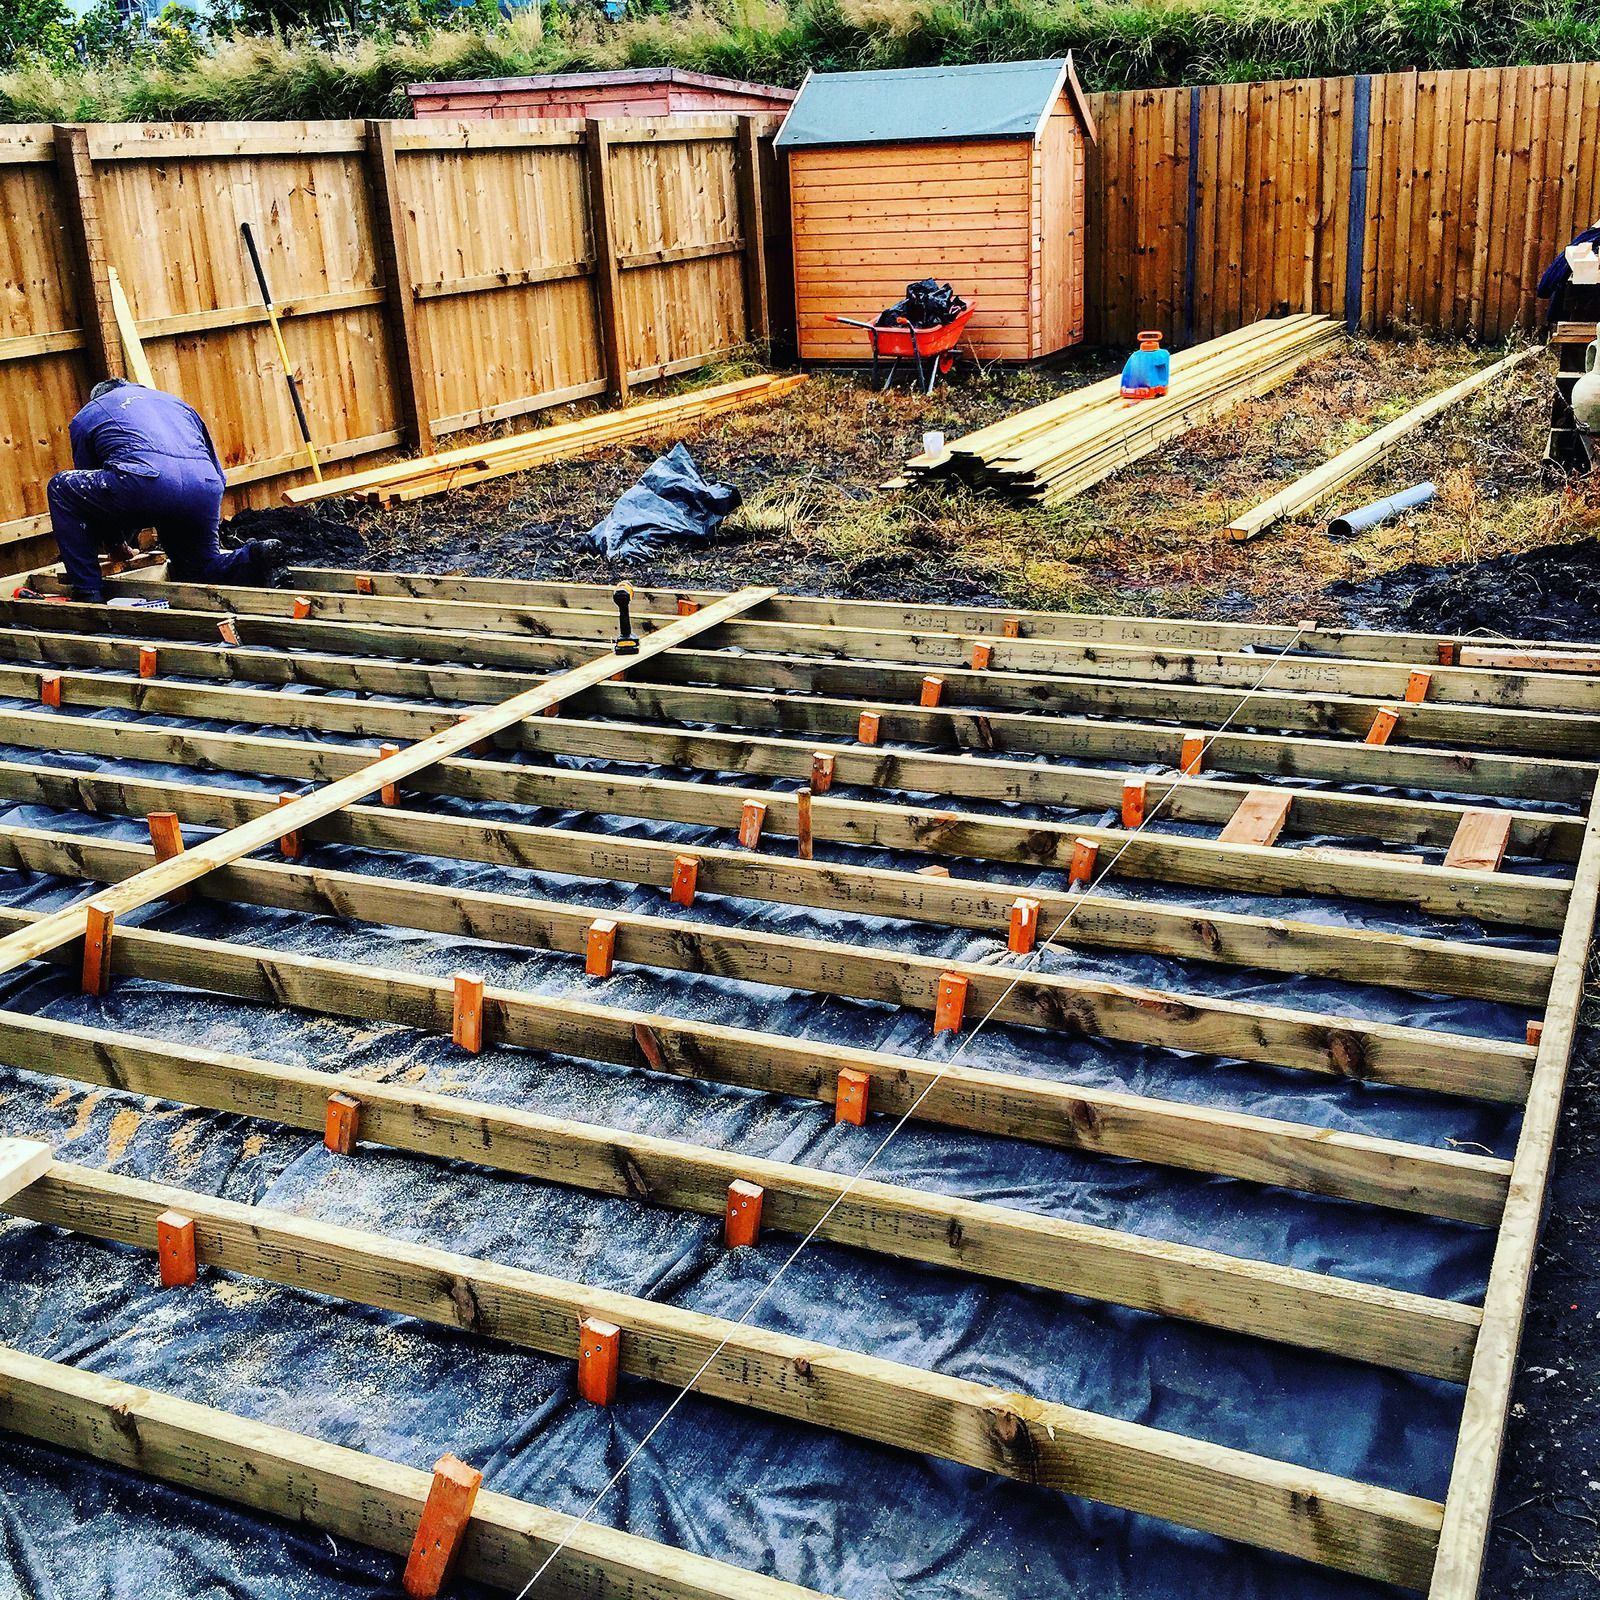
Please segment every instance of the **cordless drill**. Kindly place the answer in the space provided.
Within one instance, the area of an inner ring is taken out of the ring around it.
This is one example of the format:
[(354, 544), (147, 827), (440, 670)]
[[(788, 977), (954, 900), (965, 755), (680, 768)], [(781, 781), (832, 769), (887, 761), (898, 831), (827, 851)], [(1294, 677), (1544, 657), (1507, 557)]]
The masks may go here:
[(633, 593), (631, 584), (624, 582), (613, 591), (612, 597), (618, 609), (619, 621), (619, 635), (613, 646), (615, 654), (628, 655), (638, 653), (640, 646), (639, 639), (632, 634), (630, 609)]

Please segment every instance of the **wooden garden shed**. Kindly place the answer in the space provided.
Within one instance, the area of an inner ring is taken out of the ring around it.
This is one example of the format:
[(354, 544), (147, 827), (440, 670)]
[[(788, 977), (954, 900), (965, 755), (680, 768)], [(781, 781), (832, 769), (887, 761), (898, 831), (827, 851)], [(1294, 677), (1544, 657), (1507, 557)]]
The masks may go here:
[(812, 360), (861, 360), (867, 335), (827, 320), (830, 314), (869, 318), (902, 296), (906, 283), (926, 276), (949, 282), (977, 303), (967, 342), (979, 357), (1012, 361), (1034, 360), (1081, 341), (1084, 333), (1085, 154), (1097, 135), (1069, 54), (1065, 60), (809, 75), (776, 140), (788, 163), (800, 356)]

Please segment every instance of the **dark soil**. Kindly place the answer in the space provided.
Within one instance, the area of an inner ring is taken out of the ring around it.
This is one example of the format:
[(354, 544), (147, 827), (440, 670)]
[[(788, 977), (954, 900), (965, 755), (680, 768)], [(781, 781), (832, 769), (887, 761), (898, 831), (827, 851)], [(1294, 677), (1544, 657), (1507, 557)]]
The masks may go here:
[(1540, 1243), (1503, 1461), (1497, 1517), (1491, 1536), (1483, 1595), (1488, 1600), (1591, 1600), (1600, 1590), (1600, 991), (1600, 964), (1592, 955), (1583, 1018), (1572, 1063), (1546, 1219)]
[(1600, 637), (1600, 542), (1592, 539), (1575, 544), (1555, 545), (1444, 568), (1409, 565), (1358, 583), (1341, 582), (1330, 585), (1325, 594), (1340, 604), (1350, 622), (1367, 627), (1500, 635), (1505, 637), (1547, 640), (1592, 640)]

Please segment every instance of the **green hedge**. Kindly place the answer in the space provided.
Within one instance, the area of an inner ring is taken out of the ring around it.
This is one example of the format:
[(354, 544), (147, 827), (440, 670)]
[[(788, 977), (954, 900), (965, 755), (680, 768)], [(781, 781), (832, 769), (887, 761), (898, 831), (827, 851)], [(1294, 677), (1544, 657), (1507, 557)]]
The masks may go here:
[(1076, 51), (1082, 76), (1091, 89), (1595, 59), (1600, 57), (1600, 0), (800, 0), (790, 8), (725, 1), (726, 7), (639, 14), (619, 24), (555, 16), (543, 32), (517, 23), (499, 30), (443, 29), (419, 38), (370, 38), (338, 50), (276, 37), (233, 40), (164, 57), (158, 49), (93, 68), (20, 67), (0, 77), (0, 120), (292, 119), (406, 114), (405, 84), (418, 80), (496, 76), (602, 67), (671, 65), (783, 84), (797, 84), (806, 71), (1031, 58)]

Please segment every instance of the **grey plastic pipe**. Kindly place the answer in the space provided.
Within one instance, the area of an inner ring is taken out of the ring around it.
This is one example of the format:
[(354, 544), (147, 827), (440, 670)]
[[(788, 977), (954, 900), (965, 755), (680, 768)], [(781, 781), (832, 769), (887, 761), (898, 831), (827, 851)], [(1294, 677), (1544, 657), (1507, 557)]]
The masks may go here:
[(1329, 525), (1329, 536), (1339, 538), (1349, 537), (1432, 501), (1437, 495), (1437, 487), (1432, 481), (1426, 481), (1382, 500), (1376, 501), (1333, 519)]

